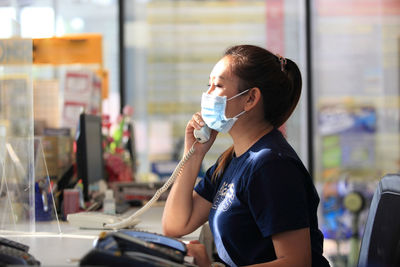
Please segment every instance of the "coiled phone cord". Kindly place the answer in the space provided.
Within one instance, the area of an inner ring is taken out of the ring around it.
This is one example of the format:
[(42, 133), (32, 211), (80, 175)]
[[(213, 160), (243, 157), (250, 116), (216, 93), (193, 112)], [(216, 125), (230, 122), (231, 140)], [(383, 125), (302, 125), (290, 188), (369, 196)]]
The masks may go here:
[(136, 225), (136, 219), (151, 207), (168, 188), (173, 184), (176, 179), (181, 173), (184, 165), (193, 154), (195, 152), (194, 145), (199, 141), (195, 141), (190, 149), (178, 164), (175, 169), (170, 178), (166, 181), (162, 187), (158, 189), (154, 195), (142, 208), (138, 210), (133, 214), (121, 221), (116, 223), (110, 224), (105, 224), (103, 228), (112, 229), (116, 229), (129, 228)]

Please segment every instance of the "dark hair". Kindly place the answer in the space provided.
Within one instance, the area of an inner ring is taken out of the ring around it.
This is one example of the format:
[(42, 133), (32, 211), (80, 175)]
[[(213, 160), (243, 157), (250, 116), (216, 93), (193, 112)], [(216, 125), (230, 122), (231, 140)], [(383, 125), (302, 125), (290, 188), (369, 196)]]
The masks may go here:
[[(300, 98), (302, 86), (302, 80), (300, 71), (296, 64), (292, 60), (283, 58), (278, 55), (276, 55), (265, 49), (254, 45), (239, 45), (228, 48), (224, 53), (224, 57), (230, 57), (231, 61), (231, 69), (232, 73), (239, 78), (239, 92), (243, 91), (249, 88), (258, 87), (262, 93), (264, 112), (264, 119), (276, 128), (284, 124), (293, 112)], [(224, 152), (218, 160), (218, 165), (213, 174), (213, 179), (221, 176), (225, 168), (233, 156), (233, 145), (229, 149)]]

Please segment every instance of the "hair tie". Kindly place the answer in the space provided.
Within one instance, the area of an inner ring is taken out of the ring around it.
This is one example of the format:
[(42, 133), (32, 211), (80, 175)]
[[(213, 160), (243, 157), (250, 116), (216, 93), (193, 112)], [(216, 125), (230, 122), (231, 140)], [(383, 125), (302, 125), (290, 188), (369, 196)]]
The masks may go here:
[(278, 54), (275, 55), (278, 57), (278, 58), (280, 62), (281, 67), (281, 71), (283, 71), (284, 73), (285, 69), (287, 62), (286, 58), (285, 58)]

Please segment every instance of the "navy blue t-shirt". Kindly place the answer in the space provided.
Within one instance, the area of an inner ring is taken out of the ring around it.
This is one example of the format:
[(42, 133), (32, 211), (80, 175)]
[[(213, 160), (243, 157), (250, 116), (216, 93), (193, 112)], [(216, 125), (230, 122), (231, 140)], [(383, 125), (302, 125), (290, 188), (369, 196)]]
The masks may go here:
[(198, 194), (213, 204), (209, 216), (209, 223), (212, 231), (219, 256), (227, 264), (231, 266), (241, 266), (271, 261), (276, 259), (271, 236), (278, 233), (309, 227), (311, 236), (312, 256), (313, 266), (330, 266), (322, 254), (323, 234), (318, 230), (317, 213), (317, 207), (319, 203), (319, 198), (308, 172), (295, 152), (278, 130), (274, 129), (259, 140), (246, 152), (239, 157), (234, 156), (221, 177), (215, 181), (211, 181), (211, 176), (217, 165), (213, 165), (208, 171), (205, 176), (194, 189)]

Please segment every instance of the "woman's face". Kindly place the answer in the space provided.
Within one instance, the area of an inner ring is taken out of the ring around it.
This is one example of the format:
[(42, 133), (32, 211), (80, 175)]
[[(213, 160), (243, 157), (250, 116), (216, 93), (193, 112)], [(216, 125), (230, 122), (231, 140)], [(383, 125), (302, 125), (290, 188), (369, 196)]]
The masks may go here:
[(231, 59), (229, 57), (225, 57), (218, 61), (214, 67), (210, 75), (209, 84), (209, 88), (207, 92), (209, 94), (217, 95), (222, 96), (227, 96), (228, 99), (238, 93), (238, 85), (239, 79), (231, 73), (230, 64)]
[[(224, 57), (215, 65), (210, 75), (209, 84), (209, 88), (207, 93), (220, 96), (226, 96), (228, 99), (238, 94), (239, 78), (232, 73), (230, 65), (231, 61), (230, 57)], [(240, 104), (240, 101), (244, 101), (242, 97), (238, 97), (228, 101), (225, 112), (226, 117), (230, 118), (238, 114), (243, 111), (243, 105), (245, 104)]]

